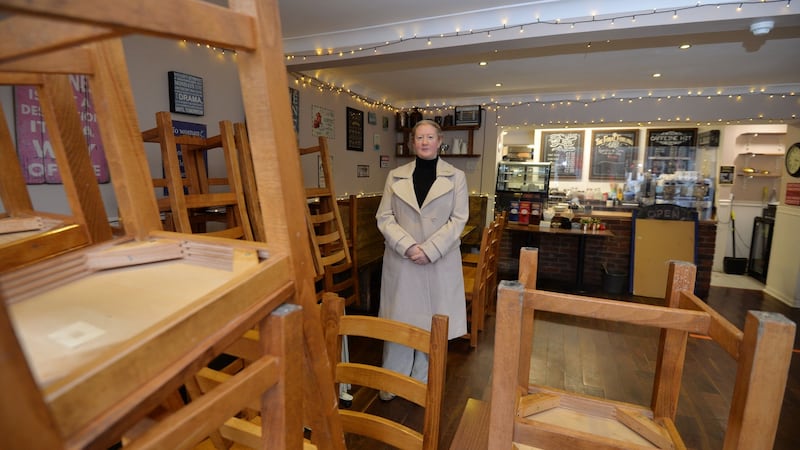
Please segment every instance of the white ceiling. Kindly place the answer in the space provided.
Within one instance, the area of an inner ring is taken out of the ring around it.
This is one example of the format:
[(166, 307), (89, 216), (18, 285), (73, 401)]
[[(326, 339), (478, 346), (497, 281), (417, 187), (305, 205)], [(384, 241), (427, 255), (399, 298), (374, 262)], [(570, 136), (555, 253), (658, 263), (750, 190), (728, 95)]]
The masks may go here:
[[(678, 95), (690, 92), (746, 93), (753, 89), (779, 93), (800, 92), (800, 1), (701, 2), (682, 0), (658, 1), (622, 1), (550, 0), (516, 3), (506, 0), (396, 0), (279, 0), (285, 53), (295, 56), (287, 61), (288, 69), (397, 107), (430, 106), (541, 100), (546, 101), (607, 96)], [(765, 19), (774, 20), (775, 26), (767, 35), (755, 36), (750, 32), (750, 24)], [(677, 45), (686, 42), (693, 44), (689, 50), (679, 50)], [(331, 55), (312, 56), (321, 49)], [(478, 61), (488, 61), (488, 66), (480, 67)]]

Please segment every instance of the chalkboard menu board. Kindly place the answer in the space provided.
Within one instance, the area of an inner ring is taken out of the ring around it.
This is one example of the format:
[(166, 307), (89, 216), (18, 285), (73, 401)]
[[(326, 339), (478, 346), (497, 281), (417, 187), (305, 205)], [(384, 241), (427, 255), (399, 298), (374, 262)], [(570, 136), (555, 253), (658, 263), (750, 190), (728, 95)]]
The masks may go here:
[(589, 180), (625, 181), (627, 173), (636, 171), (636, 166), (638, 158), (637, 130), (599, 130), (593, 132)]
[(556, 180), (561, 179), (580, 179), (583, 160), (583, 131), (559, 131), (557, 132), (542, 132), (542, 143), (541, 162), (551, 162), (551, 177)]
[(672, 174), (678, 171), (694, 170), (695, 162), (695, 145), (697, 133), (697, 128), (687, 128), (685, 129), (660, 129), (648, 130), (646, 149), (645, 170), (649, 171), (655, 175), (666, 174)]

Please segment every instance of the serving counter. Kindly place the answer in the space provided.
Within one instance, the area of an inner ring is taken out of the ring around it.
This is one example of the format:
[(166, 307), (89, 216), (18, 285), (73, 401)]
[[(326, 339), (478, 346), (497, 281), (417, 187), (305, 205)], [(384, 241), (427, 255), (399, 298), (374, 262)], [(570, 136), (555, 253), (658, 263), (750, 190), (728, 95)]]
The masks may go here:
[[(627, 275), (629, 283), (633, 272), (633, 211), (593, 211), (586, 214), (577, 214), (576, 217), (590, 217), (599, 219), (605, 226), (605, 234), (597, 235), (602, 239), (586, 239), (599, 232), (589, 232), (580, 239), (574, 238), (585, 233), (579, 230), (548, 229), (533, 225), (522, 225), (510, 222), (502, 238), (498, 268), (501, 279), (517, 279), (519, 251), (521, 247), (531, 246), (539, 248), (540, 262), (538, 270), (539, 280), (545, 283), (564, 286), (569, 290), (599, 290), (603, 284), (602, 275), (604, 264), (609, 272)], [(695, 263), (697, 267), (695, 294), (702, 298), (707, 296), (711, 278), (716, 236), (716, 220), (699, 220), (697, 224)], [(630, 292), (630, 288), (626, 286), (626, 292)]]

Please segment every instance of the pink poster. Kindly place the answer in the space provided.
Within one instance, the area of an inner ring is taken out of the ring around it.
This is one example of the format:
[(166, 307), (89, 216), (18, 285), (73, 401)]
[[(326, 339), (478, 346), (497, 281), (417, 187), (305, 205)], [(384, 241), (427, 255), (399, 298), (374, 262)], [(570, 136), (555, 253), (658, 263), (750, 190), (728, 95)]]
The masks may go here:
[[(15, 106), (16, 140), (19, 157), (27, 184), (61, 184), (61, 178), (38, 99), (38, 94), (35, 86), (15, 86), (14, 94)], [(87, 77), (81, 75), (69, 75), (81, 120), (84, 135), (86, 139), (91, 161), (98, 183), (107, 183), (110, 179), (108, 167), (90, 94)]]

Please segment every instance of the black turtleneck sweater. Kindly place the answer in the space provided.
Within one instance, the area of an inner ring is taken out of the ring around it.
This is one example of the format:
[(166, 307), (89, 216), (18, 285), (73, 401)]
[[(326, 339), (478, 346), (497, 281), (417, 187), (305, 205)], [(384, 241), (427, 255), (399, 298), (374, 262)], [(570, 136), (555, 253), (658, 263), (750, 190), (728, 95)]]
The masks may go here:
[(413, 180), (414, 188), (419, 207), (422, 205), (430, 189), (436, 178), (436, 167), (438, 160), (438, 156), (431, 160), (427, 160), (417, 157), (415, 169), (413, 173)]

